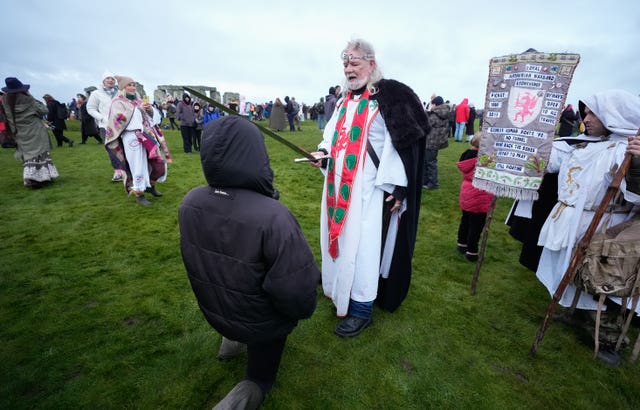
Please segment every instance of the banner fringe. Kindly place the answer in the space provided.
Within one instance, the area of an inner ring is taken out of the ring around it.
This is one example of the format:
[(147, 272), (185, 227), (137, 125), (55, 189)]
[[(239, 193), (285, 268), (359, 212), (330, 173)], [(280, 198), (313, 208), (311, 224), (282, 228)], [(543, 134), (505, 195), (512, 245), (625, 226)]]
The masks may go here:
[(474, 178), (473, 182), (473, 186), (477, 188), (488, 192), (500, 197), (507, 197), (519, 200), (538, 200), (538, 194), (537, 190), (534, 190), (508, 186), (490, 181)]

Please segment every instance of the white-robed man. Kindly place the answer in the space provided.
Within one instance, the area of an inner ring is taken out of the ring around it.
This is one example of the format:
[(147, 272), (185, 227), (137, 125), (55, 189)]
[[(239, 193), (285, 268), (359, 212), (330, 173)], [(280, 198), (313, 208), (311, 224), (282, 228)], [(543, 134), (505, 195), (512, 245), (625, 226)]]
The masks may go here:
[(400, 82), (384, 79), (377, 65), (373, 47), (366, 41), (358, 39), (348, 43), (342, 54), (346, 87), (347, 91), (339, 101), (324, 131), (323, 139), (313, 156), (330, 156), (328, 160), (313, 162), (314, 166), (322, 167), (325, 175), (321, 213), (322, 284), (325, 295), (331, 298), (342, 320), (334, 330), (339, 337), (355, 336), (372, 323), (373, 304), (376, 300), (383, 309), (394, 311), (407, 296), (411, 275), (411, 267), (420, 207), (422, 169), (426, 135), (430, 128), (420, 100), (410, 88)]
[[(640, 126), (640, 98), (625, 91), (611, 90), (595, 94), (579, 102), (579, 110), (586, 128), (587, 137), (581, 136), (585, 143), (571, 145), (562, 140), (555, 141), (547, 169), (548, 172), (558, 172), (558, 201), (543, 225), (537, 244), (543, 248), (536, 275), (553, 296), (568, 266), (574, 246), (584, 235), (609, 185), (612, 166), (621, 164), (627, 151), (633, 155), (631, 167), (620, 187), (624, 200), (613, 205), (609, 226), (615, 225), (632, 217), (640, 208), (640, 139), (635, 136)], [(611, 345), (617, 338), (614, 331), (600, 331), (601, 353), (599, 357), (609, 363), (616, 364), (618, 357)], [(577, 300), (577, 309), (598, 310), (598, 301), (584, 291)], [(563, 307), (571, 306), (576, 292), (576, 285), (569, 284), (559, 302)], [(611, 301), (620, 304), (621, 298), (611, 297)]]

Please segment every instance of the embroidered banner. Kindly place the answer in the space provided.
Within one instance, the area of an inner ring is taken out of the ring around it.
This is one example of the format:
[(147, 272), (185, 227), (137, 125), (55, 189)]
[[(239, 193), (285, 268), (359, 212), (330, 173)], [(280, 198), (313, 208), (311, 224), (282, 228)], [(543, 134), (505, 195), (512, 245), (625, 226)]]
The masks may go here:
[(498, 196), (519, 199), (538, 199), (537, 189), (540, 185), (550, 154), (556, 126), (562, 111), (573, 74), (580, 58), (579, 54), (542, 53), (533, 51), (520, 54), (492, 58), (490, 62), (481, 139), (473, 185)]

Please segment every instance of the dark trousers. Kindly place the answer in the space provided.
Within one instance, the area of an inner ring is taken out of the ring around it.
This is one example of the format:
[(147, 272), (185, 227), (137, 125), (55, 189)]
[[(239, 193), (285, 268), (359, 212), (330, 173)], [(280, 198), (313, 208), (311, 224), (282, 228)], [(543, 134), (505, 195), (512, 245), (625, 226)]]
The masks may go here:
[(53, 131), (54, 136), (57, 142), (57, 146), (60, 147), (62, 146), (64, 142), (69, 143), (70, 141), (67, 137), (63, 135), (64, 130), (56, 128), (54, 128)]
[(426, 149), (425, 151), (423, 172), (422, 185), (427, 188), (432, 189), (438, 188), (438, 169), (437, 165), (438, 149)]
[(175, 121), (175, 118), (171, 117), (169, 118), (170, 126), (171, 130), (176, 129), (180, 128), (179, 127)]
[(194, 132), (193, 145), (193, 149), (194, 147), (195, 151), (200, 151), (201, 138), (202, 130), (198, 129), (195, 129)]
[(462, 215), (459, 226), (458, 233), (458, 244), (467, 246), (467, 252), (473, 254), (478, 254), (478, 245), (485, 222), (487, 213), (477, 213), (465, 211), (462, 211)]
[(192, 142), (194, 138), (195, 134), (195, 127), (191, 126), (180, 126), (180, 129), (183, 142), (183, 148), (185, 153), (192, 153)]
[(295, 131), (294, 120), (294, 114), (287, 113), (287, 119), (290, 127), (290, 131)]
[(102, 143), (102, 139), (99, 135), (95, 134), (86, 134), (82, 133), (81, 138), (82, 138), (82, 142), (83, 144), (86, 143), (87, 139), (90, 137), (92, 137), (96, 139), (98, 143)]
[(285, 345), (287, 336), (270, 341), (257, 343), (249, 343), (247, 346), (247, 352), (248, 356), (246, 378), (254, 382), (259, 385), (265, 394), (270, 390), (275, 382), (276, 377)]

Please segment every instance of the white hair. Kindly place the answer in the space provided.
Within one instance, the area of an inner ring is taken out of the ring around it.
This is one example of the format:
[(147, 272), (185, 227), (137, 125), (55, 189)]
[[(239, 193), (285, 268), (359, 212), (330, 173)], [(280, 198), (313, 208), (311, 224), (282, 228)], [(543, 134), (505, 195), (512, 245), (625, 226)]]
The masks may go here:
[[(372, 45), (367, 41), (363, 39), (352, 39), (347, 44), (343, 51), (343, 55), (348, 50), (362, 51), (364, 60), (369, 61), (374, 61), (374, 65), (373, 70), (368, 79), (366, 87), (371, 96), (379, 91), (375, 85), (384, 77), (379, 67), (375, 58), (375, 51)], [(345, 80), (342, 93), (344, 94), (349, 89), (347, 80)]]

